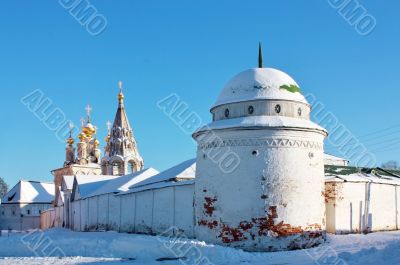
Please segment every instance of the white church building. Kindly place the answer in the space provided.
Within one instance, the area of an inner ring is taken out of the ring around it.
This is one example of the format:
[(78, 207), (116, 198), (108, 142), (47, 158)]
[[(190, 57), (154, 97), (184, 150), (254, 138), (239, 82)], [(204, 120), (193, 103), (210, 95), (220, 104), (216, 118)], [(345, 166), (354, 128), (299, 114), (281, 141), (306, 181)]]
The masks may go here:
[(198, 145), (196, 157), (162, 172), (146, 167), (140, 154), (126, 113), (122, 88), (118, 96), (118, 107), (114, 122), (106, 138), (105, 155), (101, 157), (95, 126), (90, 122), (90, 112), (79, 136), (79, 141), (75, 149), (73, 137), (67, 138), (66, 159), (63, 167), (52, 171), (55, 179), (55, 194), (54, 207), (41, 214), (41, 228), (64, 227), (77, 231), (99, 231), (110, 230), (122, 232), (151, 234), (180, 233), (206, 242), (235, 247), (250, 251), (274, 251), (305, 248), (318, 245), (325, 240), (326, 233), (356, 233), (398, 229), (400, 224), (398, 208), (400, 204), (399, 172), (376, 169), (362, 169), (349, 166), (347, 160), (325, 154), (323, 143), (328, 134), (326, 130), (310, 120), (311, 107), (301, 92), (299, 85), (287, 74), (279, 70), (263, 67), (261, 49), (258, 67), (241, 72), (230, 80), (222, 90), (211, 110), (212, 122), (194, 131), (193, 136)]

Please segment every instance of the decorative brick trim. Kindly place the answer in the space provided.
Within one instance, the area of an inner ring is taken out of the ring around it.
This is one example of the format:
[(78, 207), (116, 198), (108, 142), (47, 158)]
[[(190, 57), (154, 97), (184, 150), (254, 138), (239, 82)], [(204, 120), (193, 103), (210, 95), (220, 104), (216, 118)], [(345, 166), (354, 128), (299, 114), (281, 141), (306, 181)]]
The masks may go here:
[(323, 149), (323, 144), (318, 142), (300, 140), (286, 139), (227, 139), (225, 140), (216, 140), (216, 141), (200, 143), (198, 147), (201, 150), (206, 150), (212, 148), (228, 147), (247, 146), (263, 146), (272, 147), (301, 148), (321, 150)]

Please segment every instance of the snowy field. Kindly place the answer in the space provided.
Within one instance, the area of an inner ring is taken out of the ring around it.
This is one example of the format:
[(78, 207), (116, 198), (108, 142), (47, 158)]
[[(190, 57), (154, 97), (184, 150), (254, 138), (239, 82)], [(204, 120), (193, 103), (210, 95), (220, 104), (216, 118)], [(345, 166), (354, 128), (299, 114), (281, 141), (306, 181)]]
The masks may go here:
[(207, 244), (203, 242), (182, 238), (170, 238), (153, 236), (126, 234), (112, 232), (84, 233), (60, 229), (53, 229), (45, 232), (37, 231), (22, 233), (3, 234), (0, 238), (0, 265), (11, 264), (44, 265), (50, 264), (61, 265), (74, 264), (107, 265), (120, 264), (124, 265), (133, 264), (216, 264), (264, 264), (284, 265), (297, 264), (305, 265), (312, 264), (323, 265), (330, 264), (334, 265), (355, 264), (400, 264), (400, 232), (386, 232), (363, 235), (329, 235), (327, 243), (320, 247), (308, 250), (268, 253), (248, 253), (240, 250)]

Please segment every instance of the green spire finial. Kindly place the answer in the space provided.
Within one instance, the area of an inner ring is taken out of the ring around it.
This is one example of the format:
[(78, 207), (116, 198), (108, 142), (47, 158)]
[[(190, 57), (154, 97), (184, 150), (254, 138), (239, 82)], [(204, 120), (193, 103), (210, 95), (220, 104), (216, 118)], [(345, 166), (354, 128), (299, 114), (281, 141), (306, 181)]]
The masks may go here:
[(259, 46), (259, 53), (258, 64), (258, 68), (263, 68), (263, 58), (262, 49), (262, 45), (260, 41)]

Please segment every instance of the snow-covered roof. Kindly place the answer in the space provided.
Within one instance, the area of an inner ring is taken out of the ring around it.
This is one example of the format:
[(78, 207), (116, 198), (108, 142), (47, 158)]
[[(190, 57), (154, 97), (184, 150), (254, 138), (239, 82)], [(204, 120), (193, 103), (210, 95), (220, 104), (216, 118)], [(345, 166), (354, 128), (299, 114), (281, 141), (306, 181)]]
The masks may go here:
[(332, 155), (325, 153), (324, 155), (324, 159), (325, 165), (337, 165), (341, 164), (344, 165), (348, 165), (349, 161), (344, 158)]
[(148, 168), (141, 171), (111, 179), (103, 183), (99, 188), (95, 190), (91, 193), (85, 196), (85, 198), (90, 197), (96, 196), (104, 194), (115, 193), (121, 192), (129, 190), (129, 187), (135, 184), (143, 181), (159, 173), (156, 169), (152, 168)]
[(146, 185), (137, 187), (131, 189), (125, 193), (116, 194), (119, 195), (129, 193), (134, 193), (143, 191), (147, 190), (158, 189), (169, 187), (180, 186), (190, 185), (194, 185), (195, 181), (193, 178), (192, 180), (177, 181), (179, 182), (173, 181), (159, 182)]
[(120, 193), (117, 195), (124, 194), (133, 193), (144, 190), (150, 189), (154, 189), (171, 186), (178, 185), (177, 183), (184, 183), (181, 185), (186, 185), (191, 184), (187, 181), (194, 181), (196, 169), (196, 159), (190, 159), (179, 164), (162, 172), (147, 179), (130, 186), (128, 190)]
[(308, 104), (307, 100), (305, 98), (301, 93), (297, 91), (299, 88), (298, 84), (288, 75), (280, 70), (269, 68), (254, 68), (242, 72), (235, 76), (226, 84), (212, 108), (225, 104), (232, 103), (263, 99), (276, 100), (287, 100), (296, 101)]
[(359, 173), (355, 173), (347, 175), (334, 174), (330, 174), (325, 176), (325, 182), (360, 182), (365, 183), (367, 182), (385, 184), (396, 185), (400, 185), (400, 176), (398, 179), (398, 177), (382, 175), (376, 172), (367, 174), (368, 173), (364, 173), (360, 172)]
[(54, 200), (55, 192), (55, 187), (53, 183), (48, 183), (33, 181), (27, 181), (21, 180), (9, 191), (7, 193), (2, 199), (2, 204), (30, 203), (50, 203)]
[(120, 177), (121, 176), (103, 175), (76, 175), (75, 178), (74, 189), (74, 193), (79, 192), (79, 197), (82, 198), (87, 196), (95, 191), (104, 185), (107, 181)]
[(170, 181), (188, 180), (193, 179), (195, 178), (196, 166), (196, 159), (190, 159), (179, 164), (160, 173), (154, 176), (131, 186), (128, 188), (130, 189), (155, 183)]
[(63, 176), (62, 183), (62, 190), (72, 190), (73, 188), (74, 176), (72, 175), (68, 175), (70, 176)]
[(276, 127), (283, 128), (281, 127), (296, 128), (300, 128), (313, 129), (321, 131), (326, 132), (326, 130), (312, 121), (304, 119), (299, 119), (290, 117), (282, 116), (248, 116), (232, 119), (227, 119), (214, 121), (198, 129), (195, 133), (208, 130), (227, 129), (231, 128), (270, 127)]
[(324, 159), (334, 160), (343, 161), (349, 161), (344, 158), (340, 157), (325, 153), (324, 155)]

